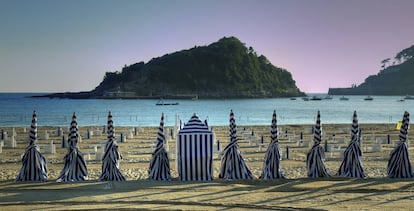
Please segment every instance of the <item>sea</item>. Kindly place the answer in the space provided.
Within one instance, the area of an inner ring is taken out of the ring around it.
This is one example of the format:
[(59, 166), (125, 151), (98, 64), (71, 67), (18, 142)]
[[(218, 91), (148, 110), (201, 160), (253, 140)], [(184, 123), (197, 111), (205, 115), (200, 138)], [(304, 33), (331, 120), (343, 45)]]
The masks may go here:
[[(342, 123), (351, 124), (353, 112), (357, 111), (359, 123), (396, 123), (402, 120), (404, 111), (414, 113), (414, 100), (402, 100), (404, 96), (372, 96), (374, 100), (368, 101), (364, 100), (365, 96), (346, 96), (349, 100), (340, 100), (341, 96), (331, 96), (333, 99), (313, 100), (306, 101), (301, 98), (278, 98), (256, 99), (164, 99), (163, 103), (178, 103), (178, 105), (156, 105), (158, 99), (63, 99), (33, 98), (29, 96), (42, 95), (46, 93), (0, 93), (0, 126), (30, 126), (33, 111), (37, 111), (38, 126), (69, 126), (72, 115), (75, 111), (79, 126), (100, 126), (106, 124), (108, 112), (112, 111), (114, 126), (159, 126), (161, 114), (165, 114), (165, 126), (173, 126), (179, 122), (184, 123), (188, 121), (194, 113), (203, 121), (206, 120), (210, 126), (221, 126), (228, 125), (230, 110), (233, 110), (237, 125), (271, 125), (273, 110), (277, 112), (277, 121), (279, 125), (292, 125), (315, 124), (317, 111), (320, 111), (322, 124)], [(327, 94), (307, 94), (311, 96), (326, 98)]]

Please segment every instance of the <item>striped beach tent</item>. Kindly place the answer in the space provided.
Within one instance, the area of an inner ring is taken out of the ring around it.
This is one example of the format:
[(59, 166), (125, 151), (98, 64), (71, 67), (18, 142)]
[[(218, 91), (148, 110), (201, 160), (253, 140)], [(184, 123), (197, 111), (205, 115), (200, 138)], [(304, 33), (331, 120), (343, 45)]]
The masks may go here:
[(213, 179), (213, 146), (214, 136), (212, 131), (208, 127), (206, 123), (201, 121), (195, 113), (193, 115), (186, 125), (184, 124), (183, 128), (179, 130), (176, 149), (177, 149), (177, 160), (178, 172), (180, 180), (185, 181), (196, 180), (207, 181)]
[(32, 117), (32, 121), (30, 130), (29, 135), (29, 144), (26, 148), (25, 152), (22, 158), (22, 167), (15, 181), (46, 181), (48, 176), (47, 175), (48, 171), (45, 157), (41, 154), (37, 147), (36, 143), (37, 139), (37, 116), (34, 110)]
[(278, 131), (276, 115), (276, 111), (274, 111), (273, 114), (272, 118), (271, 131), (271, 140), (268, 148), (266, 152), (265, 157), (261, 178), (264, 179), (268, 179), (285, 178), (282, 171), (281, 166), (282, 155), (278, 142)]
[(235, 122), (234, 114), (231, 109), (230, 116), (230, 130), (229, 128), (230, 141), (228, 145), (224, 148), (223, 153), (221, 160), (221, 164), (219, 178), (226, 179), (253, 179), (253, 176), (247, 165), (244, 160), (240, 152), (239, 145), (238, 147), (237, 128)]
[(148, 171), (148, 179), (153, 180), (171, 180), (170, 167), (168, 155), (164, 145), (165, 141), (164, 124), (164, 114), (162, 113), (160, 124), (157, 135), (157, 143), (156, 148), (152, 154)]
[(79, 137), (78, 130), (78, 126), (75, 113), (73, 113), (70, 129), (70, 132), (68, 140), (68, 151), (64, 158), (64, 167), (60, 175), (57, 180), (59, 182), (63, 182), (82, 181), (87, 179), (88, 173), (85, 161), (83, 155), (80, 151), (78, 144)]
[(113, 121), (111, 112), (110, 111), (108, 115), (107, 128), (107, 137), (108, 141), (105, 147), (105, 151), (104, 154), (102, 158), (102, 172), (100, 177), (99, 178), (100, 181), (124, 181), (126, 180), (124, 176), (122, 174), (119, 168), (119, 160), (123, 158), (119, 152), (118, 146), (116, 142)]
[(311, 149), (307, 154), (307, 165), (308, 177), (316, 178), (321, 177), (330, 177), (330, 176), (325, 166), (325, 156), (324, 151), (321, 145), (320, 144), (322, 140), (322, 133), (320, 116), (320, 112), (318, 110), (317, 114), (316, 123), (314, 130), (314, 144)]
[(407, 137), (409, 126), (409, 112), (405, 111), (399, 135), (399, 141), (395, 149), (391, 150), (390, 158), (388, 162), (387, 171), (388, 177), (393, 178), (411, 178), (414, 176), (412, 170), (411, 163), (410, 163), (408, 147), (407, 142)]
[(361, 162), (362, 152), (360, 146), (360, 131), (358, 123), (357, 114), (356, 110), (355, 112), (354, 110), (351, 136), (351, 140), (348, 146), (344, 152), (344, 158), (342, 162), (338, 171), (338, 176), (357, 178), (365, 178), (366, 176), (364, 169)]

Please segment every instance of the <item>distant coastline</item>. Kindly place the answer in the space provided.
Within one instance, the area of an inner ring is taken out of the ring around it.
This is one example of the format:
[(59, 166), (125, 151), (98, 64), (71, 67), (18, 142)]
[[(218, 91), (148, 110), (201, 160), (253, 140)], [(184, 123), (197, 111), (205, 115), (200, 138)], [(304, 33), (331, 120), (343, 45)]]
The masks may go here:
[(123, 92), (115, 92), (110, 94), (98, 95), (91, 92), (64, 92), (62, 93), (40, 94), (35, 94), (30, 97), (35, 98), (50, 98), (73, 99), (200, 99), (247, 99), (270, 98), (297, 97), (301, 97), (306, 95), (301, 93), (296, 95), (277, 96), (257, 94), (253, 93), (248, 94), (244, 93), (236, 94), (238, 93), (227, 94), (229, 93), (215, 93), (193, 94), (176, 94), (154, 95), (136, 95), (135, 93)]
[[(329, 88), (328, 93), (330, 95), (377, 95), (372, 92), (367, 91), (369, 90), (365, 90), (354, 88)], [(393, 95), (392, 93), (391, 95)]]
[(329, 88), (328, 95), (362, 95), (383, 96), (409, 96), (414, 95), (414, 92), (410, 90), (394, 90), (390, 89), (386, 90), (380, 89), (376, 89), (372, 90), (365, 87), (358, 87), (354, 88)]
[(36, 98), (50, 98), (71, 99), (162, 99), (160, 98), (167, 99), (192, 99), (196, 97), (198, 95), (172, 95), (146, 96), (130, 95), (120, 94), (108, 95), (104, 95), (100, 96), (94, 95), (90, 92), (66, 92), (62, 93), (54, 93), (41, 95), (37, 94), (29, 97)]

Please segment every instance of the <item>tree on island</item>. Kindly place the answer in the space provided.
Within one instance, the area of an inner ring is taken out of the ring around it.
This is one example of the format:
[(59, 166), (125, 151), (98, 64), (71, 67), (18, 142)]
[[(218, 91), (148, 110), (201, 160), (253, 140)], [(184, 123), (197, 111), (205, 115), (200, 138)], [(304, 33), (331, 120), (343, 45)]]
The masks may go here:
[(410, 59), (414, 56), (414, 45), (412, 45), (412, 46), (403, 50), (396, 55), (395, 58), (400, 64)]
[(386, 69), (386, 65), (390, 62), (390, 58), (387, 58), (381, 61), (382, 66), (381, 64), (381, 66), (382, 70)]

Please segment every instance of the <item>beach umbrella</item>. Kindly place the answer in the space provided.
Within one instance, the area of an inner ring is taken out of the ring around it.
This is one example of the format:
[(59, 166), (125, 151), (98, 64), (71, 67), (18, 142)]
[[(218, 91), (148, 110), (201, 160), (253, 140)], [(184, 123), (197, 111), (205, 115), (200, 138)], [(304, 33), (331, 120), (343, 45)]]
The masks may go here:
[(307, 154), (307, 165), (308, 177), (316, 178), (319, 177), (330, 177), (330, 176), (324, 164), (325, 158), (324, 150), (320, 144), (322, 139), (322, 134), (320, 117), (320, 113), (318, 110), (317, 115), (316, 124), (314, 130), (314, 143), (311, 149)]
[(391, 152), (390, 157), (387, 168), (388, 177), (393, 178), (411, 178), (414, 176), (412, 170), (411, 163), (410, 163), (408, 147), (407, 142), (407, 137), (409, 126), (409, 114), (406, 110), (403, 117), (402, 124), (400, 130), (399, 141), (395, 149)]
[(29, 144), (26, 148), (25, 152), (22, 158), (22, 167), (15, 181), (47, 181), (47, 171), (48, 173), (47, 165), (45, 157), (41, 154), (36, 145), (37, 137), (37, 116), (35, 110), (32, 116), (32, 120), (31, 127), (29, 133)]
[(164, 124), (164, 114), (162, 113), (160, 124), (158, 131), (157, 138), (157, 143), (156, 148), (152, 154), (148, 171), (148, 179), (155, 180), (171, 180), (170, 168), (168, 155), (164, 145), (165, 141)]
[(230, 130), (229, 128), (230, 141), (228, 145), (224, 148), (223, 153), (221, 160), (221, 166), (220, 171), (219, 178), (228, 179), (253, 179), (253, 175), (247, 166), (240, 152), (238, 144), (237, 131), (233, 112), (231, 109), (230, 116)]
[(357, 178), (362, 178), (366, 177), (361, 161), (362, 153), (360, 146), (360, 136), (361, 138), (360, 130), (358, 124), (357, 114), (354, 110), (352, 127), (351, 134), (351, 140), (349, 144), (344, 152), (344, 158), (342, 162), (338, 171), (338, 176)]
[(102, 159), (102, 172), (100, 177), (99, 178), (100, 181), (123, 181), (127, 180), (125, 178), (120, 171), (119, 166), (119, 160), (123, 158), (122, 157), (119, 152), (118, 145), (117, 145), (114, 133), (114, 128), (112, 116), (111, 112), (110, 111), (108, 115), (107, 130), (107, 137), (108, 141), (105, 147), (105, 151), (103, 156)]
[(59, 182), (82, 181), (87, 179), (88, 173), (85, 161), (81, 152), (78, 146), (79, 137), (78, 130), (78, 126), (75, 113), (73, 113), (70, 129), (70, 133), (68, 139), (68, 149), (67, 153), (64, 158), (64, 167), (60, 175), (57, 180)]
[(278, 142), (278, 131), (276, 115), (276, 111), (274, 111), (273, 114), (272, 118), (271, 131), (270, 130), (271, 136), (271, 140), (268, 148), (266, 152), (265, 157), (261, 178), (263, 179), (267, 179), (284, 178), (283, 171), (282, 171), (280, 163), (282, 159), (282, 156), (280, 148)]

